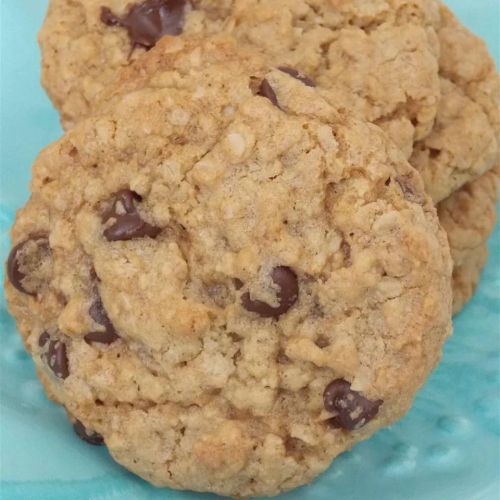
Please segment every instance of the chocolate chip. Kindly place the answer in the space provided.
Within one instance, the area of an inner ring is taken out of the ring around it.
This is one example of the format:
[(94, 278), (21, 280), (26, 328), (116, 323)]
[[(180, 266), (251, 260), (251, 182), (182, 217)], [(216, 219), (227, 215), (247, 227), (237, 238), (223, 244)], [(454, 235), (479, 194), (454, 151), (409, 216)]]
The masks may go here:
[(326, 336), (322, 335), (318, 335), (317, 340), (316, 338), (315, 343), (318, 347), (323, 348), (325, 348), (329, 346), (330, 345), (330, 341), (329, 340)]
[(105, 222), (111, 218), (119, 216), (118, 207), (118, 203), (121, 203), (125, 213), (132, 213), (136, 210), (135, 206), (135, 202), (141, 202), (142, 198), (139, 194), (134, 191), (128, 189), (124, 189), (117, 192), (113, 195), (112, 203), (109, 209), (104, 212), (102, 218), (104, 222)]
[(108, 241), (125, 241), (136, 238), (148, 236), (152, 238), (156, 237), (159, 233), (160, 229), (145, 222), (138, 213), (134, 213), (130, 214), (125, 214), (118, 217), (116, 222), (110, 227), (103, 232)]
[[(114, 219), (114, 223), (104, 231), (104, 235), (108, 241), (127, 241), (135, 238), (148, 237), (155, 238), (161, 232), (161, 228), (151, 225), (143, 220), (137, 210), (135, 204), (143, 200), (136, 192), (129, 190), (121, 190), (114, 194), (111, 207), (103, 214), (102, 219), (104, 223), (110, 219)], [(119, 203), (125, 212), (119, 211)]]
[(40, 336), (38, 342), (39, 347), (44, 347), (50, 339), (50, 337), (49, 333), (45, 331)]
[(58, 339), (54, 340), (49, 340), (47, 352), (45, 353), (44, 358), (49, 367), (58, 378), (64, 379), (69, 376), (69, 366), (66, 346), (64, 342)]
[(77, 436), (84, 441), (92, 445), (99, 446), (104, 444), (104, 440), (102, 436), (95, 432), (89, 430), (85, 427), (81, 421), (77, 420), (76, 421), (73, 426), (73, 428)]
[(114, 14), (113, 13), (108, 7), (101, 7), (101, 11), (100, 18), (101, 22), (108, 26), (122, 26), (122, 22), (120, 18)]
[(316, 87), (316, 83), (312, 79), (305, 75), (301, 73), (297, 70), (293, 68), (284, 66), (282, 66), (277, 69), (289, 75), (298, 80), (307, 86), (312, 87)]
[(40, 270), (42, 263), (43, 255), (50, 251), (47, 235), (31, 235), (25, 240), (19, 243), (12, 248), (7, 261), (7, 275), (9, 280), (14, 287), (21, 292), (31, 296), (37, 296), (37, 287), (32, 284), (26, 283), (27, 273), (28, 270), (34, 273)]
[(105, 310), (100, 297), (97, 297), (89, 308), (89, 315), (94, 321), (106, 329), (103, 331), (98, 331), (90, 332), (84, 336), (85, 341), (88, 343), (94, 342), (106, 344), (110, 344), (119, 339), (120, 338), (116, 331)]
[(107, 329), (114, 329), (104, 308), (101, 300), (98, 296), (93, 302), (89, 309), (89, 314), (92, 319), (97, 323), (103, 326)]
[(270, 100), (273, 105), (279, 108), (279, 106), (276, 94), (273, 89), (269, 83), (266, 79), (263, 79), (257, 91), (257, 95), (264, 97)]
[(182, 33), (185, 15), (188, 5), (188, 0), (146, 0), (138, 4), (131, 6), (125, 16), (120, 18), (116, 15), (107, 7), (102, 7), (100, 18), (102, 22), (108, 26), (119, 26), (126, 29), (133, 48), (138, 46), (148, 49), (152, 48), (160, 38), (166, 35), (178, 35)]
[(355, 430), (359, 429), (365, 425), (377, 415), (379, 408), (384, 402), (381, 400), (371, 401), (360, 394), (359, 392), (351, 390), (351, 384), (347, 381), (343, 379), (336, 379), (327, 386), (323, 394), (324, 406), (327, 411), (338, 414), (327, 421), (334, 427), (349, 430)]
[(296, 273), (290, 268), (286, 266), (279, 266), (274, 268), (271, 274), (272, 281), (278, 288), (277, 296), (279, 305), (275, 307), (258, 300), (251, 300), (249, 292), (242, 295), (241, 300), (243, 307), (247, 310), (258, 314), (264, 318), (277, 318), (288, 311), (294, 305), (298, 298), (298, 279)]

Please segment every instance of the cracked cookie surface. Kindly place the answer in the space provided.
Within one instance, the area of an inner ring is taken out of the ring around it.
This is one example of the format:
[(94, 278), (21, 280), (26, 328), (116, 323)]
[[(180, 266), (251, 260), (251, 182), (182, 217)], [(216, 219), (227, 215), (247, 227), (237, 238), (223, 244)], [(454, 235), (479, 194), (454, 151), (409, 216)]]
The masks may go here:
[(93, 117), (81, 122), (57, 142), (46, 148), (34, 164), (31, 199), (16, 218), (6, 291), (9, 305), (49, 395), (67, 408), (79, 437), (97, 445), (103, 441), (117, 461), (156, 485), (242, 496), (275, 494), (313, 480), (341, 452), (402, 416), (438, 359), (444, 339), (450, 332), (451, 302), (451, 260), (446, 238), (418, 174), (377, 127), (347, 116), (332, 107), (319, 92), (291, 69), (279, 70), (224, 38), (207, 39), (167, 38), (130, 68)]
[(161, 36), (200, 32), (207, 33), (211, 30), (220, 31), (228, 12), (224, 0), (213, 5), (205, 0), (146, 0), (138, 3), (127, 0), (50, 0), (47, 15), (39, 35), (42, 57), (42, 83), (60, 114), (64, 128), (70, 128), (80, 119), (88, 115), (99, 93), (115, 80), (117, 73), (149, 50)]
[[(141, 55), (152, 45), (135, 31), (130, 29), (131, 24), (143, 26), (147, 17), (150, 38), (159, 33), (174, 35), (182, 34), (227, 32), (232, 34), (242, 43), (247, 43), (264, 51), (273, 64), (293, 67), (303, 72), (330, 91), (331, 104), (356, 112), (360, 117), (384, 127), (409, 155), (414, 140), (423, 139), (431, 130), (439, 101), (438, 50), (436, 30), (439, 25), (439, 12), (435, 0), (380, 0), (368, 2), (345, 0), (179, 0), (147, 0), (143, 2), (124, 0), (52, 0), (40, 38), (43, 57), (43, 83), (60, 112), (66, 128), (87, 115), (101, 90), (114, 81), (119, 70)], [(172, 16), (177, 20), (176, 29), (167, 30), (151, 12), (163, 8), (165, 18), (177, 12), (174, 7), (183, 9), (183, 16)], [(103, 7), (108, 14), (102, 19)], [(134, 23), (129, 19), (134, 12)]]
[(263, 50), (274, 64), (298, 69), (328, 91), (325, 95), (336, 108), (341, 106), (382, 127), (405, 153), (422, 175), (428, 191), (436, 203), (445, 199), (464, 184), (477, 178), (497, 162), (499, 151), (499, 80), (494, 64), (483, 42), (460, 24), (449, 10), (434, 0), (378, 0), (370, 3), (350, 0), (195, 0), (191, 1), (151, 0), (132, 3), (127, 0), (52, 0), (45, 24), (40, 34), (43, 58), (43, 82), (60, 113), (67, 128), (88, 114), (103, 89), (114, 82), (118, 73), (152, 46), (160, 34), (181, 34), (227, 32), (235, 36), (238, 40)]
[(436, 118), (436, 123), (431, 134), (416, 143), (410, 161), (423, 176), (427, 191), (436, 203), (446, 198), (465, 184), (476, 179), (496, 165), (500, 155), (500, 79), (493, 60), (483, 40), (473, 34), (459, 22), (450, 10), (441, 4), (441, 23), (438, 33), (440, 45), (440, 59), (441, 99)]

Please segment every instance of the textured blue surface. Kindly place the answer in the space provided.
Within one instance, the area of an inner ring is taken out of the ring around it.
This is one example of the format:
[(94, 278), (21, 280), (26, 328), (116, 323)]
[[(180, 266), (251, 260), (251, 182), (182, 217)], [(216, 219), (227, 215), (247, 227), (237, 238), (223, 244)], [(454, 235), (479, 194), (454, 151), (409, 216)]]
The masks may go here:
[[(491, 500), (500, 497), (500, 230), (498, 226), (490, 242), (490, 260), (476, 297), (455, 320), (455, 334), (447, 344), (442, 363), (419, 394), (412, 410), (403, 420), (340, 457), (327, 472), (312, 485), (282, 496), (280, 500), (326, 499), (351, 500), (365, 499), (382, 500)], [(4, 500), (129, 500), (158, 499), (181, 500), (211, 500), (214, 496), (155, 489), (115, 464), (104, 449), (91, 447), (75, 438), (62, 409), (47, 401), (35, 375), (32, 362), (24, 351), (13, 322), (6, 311), (4, 297), (0, 296), (0, 497)], [(8, 232), (15, 210), (27, 199), (31, 163), (40, 149), (60, 134), (57, 116), (39, 86), (39, 58), (35, 34), (42, 20), (46, 4), (46, 0), (1, 0), (1, 22), (0, 253), (0, 261), (4, 262), (9, 247)], [(500, 52), (499, 41), (500, 6), (499, 0), (449, 0), (450, 4), (465, 23), (487, 40), (498, 61)]]

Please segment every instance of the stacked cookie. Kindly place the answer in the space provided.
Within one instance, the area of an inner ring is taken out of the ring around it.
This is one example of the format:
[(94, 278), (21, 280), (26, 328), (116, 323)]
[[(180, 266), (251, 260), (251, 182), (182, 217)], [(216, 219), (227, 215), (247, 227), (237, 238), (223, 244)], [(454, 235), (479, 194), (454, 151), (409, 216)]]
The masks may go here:
[(452, 295), (456, 311), (469, 299), (486, 258), (486, 240), (494, 225), (499, 153), (498, 76), (484, 45), (460, 25), (446, 8), (434, 0), (190, 0), (106, 0), (52, 0), (41, 36), (44, 86), (60, 111), (66, 135), (42, 151), (33, 168), (32, 197), (18, 215), (12, 232), (14, 244), (8, 260), (6, 290), (10, 308), (48, 394), (66, 408), (79, 436), (93, 444), (105, 443), (115, 460), (156, 485), (236, 496), (271, 495), (307, 483), (323, 471), (338, 454), (402, 416), (439, 358), (444, 340), (451, 331)]
[[(436, 204), (447, 200), (440, 209), (442, 223), (448, 232), (454, 261), (454, 311), (458, 312), (472, 294), (485, 261), (487, 239), (493, 228), (497, 188), (490, 185), (497, 182), (494, 167), (498, 162), (500, 123), (498, 108), (500, 86), (495, 66), (483, 42), (468, 31), (445, 6), (434, 0), (384, 0), (369, 2), (347, 0), (327, 1), (281, 0), (270, 1), (238, 0), (152, 1), (133, 4), (126, 0), (109, 1), (104, 8), (100, 0), (71, 1), (52, 1), (40, 38), (43, 55), (43, 83), (61, 115), (63, 125), (68, 128), (90, 113), (103, 89), (115, 82), (121, 69), (142, 56), (163, 34), (178, 35), (229, 33), (241, 42), (262, 51), (272, 62), (293, 68), (312, 78), (327, 93), (326, 97), (333, 106), (345, 109), (383, 128), (402, 150), (423, 177), (428, 192)], [(486, 215), (481, 223), (467, 205)], [(476, 186), (468, 186), (487, 172), (491, 173)], [(452, 205), (455, 223), (445, 216)], [(489, 184), (492, 195), (482, 195)]]

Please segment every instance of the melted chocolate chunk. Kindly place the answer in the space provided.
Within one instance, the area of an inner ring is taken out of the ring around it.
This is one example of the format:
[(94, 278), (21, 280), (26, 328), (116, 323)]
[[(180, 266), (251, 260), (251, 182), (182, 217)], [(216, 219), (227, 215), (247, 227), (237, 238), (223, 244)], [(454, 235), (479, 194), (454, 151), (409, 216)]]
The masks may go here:
[(327, 421), (334, 427), (345, 429), (350, 431), (359, 429), (365, 425), (377, 415), (379, 408), (383, 403), (382, 400), (371, 401), (360, 394), (359, 392), (351, 390), (351, 384), (347, 381), (343, 379), (336, 379), (327, 386), (323, 394), (324, 406), (326, 410), (333, 413), (337, 413), (337, 415)]
[(131, 239), (144, 237), (146, 236), (154, 238), (160, 233), (161, 229), (145, 222), (137, 212), (132, 214), (125, 214), (117, 218), (117, 222), (109, 228), (105, 230), (104, 234), (108, 241), (126, 241)]
[(276, 94), (273, 89), (272, 87), (266, 79), (263, 79), (257, 91), (257, 95), (264, 97), (270, 100), (273, 105), (279, 108), (279, 106)]
[(312, 79), (296, 70), (296, 69), (289, 67), (284, 66), (277, 68), (281, 71), (287, 74), (303, 83), (305, 85), (311, 87), (316, 87), (316, 83)]
[(103, 331), (98, 331), (90, 332), (84, 336), (85, 341), (88, 343), (94, 342), (106, 344), (110, 344), (119, 339), (120, 338), (116, 331), (105, 310), (100, 297), (97, 297), (90, 307), (89, 312), (90, 317), (97, 323), (106, 329)]
[[(114, 219), (114, 223), (104, 230), (104, 235), (108, 241), (125, 241), (137, 238), (146, 237), (155, 238), (161, 232), (161, 228), (151, 225), (143, 220), (137, 210), (135, 204), (142, 200), (141, 196), (130, 190), (121, 190), (114, 194), (112, 205), (103, 215), (102, 219), (104, 223), (110, 219)], [(125, 213), (121, 213), (118, 209), (120, 203)]]
[(83, 423), (78, 420), (74, 423), (73, 428), (77, 436), (81, 439), (89, 444), (96, 446), (104, 445), (104, 440), (102, 436), (95, 432), (88, 430), (83, 424)]
[(100, 19), (106, 26), (118, 26), (126, 29), (133, 47), (142, 47), (148, 50), (153, 47), (160, 38), (166, 35), (178, 35), (182, 33), (185, 15), (188, 5), (188, 0), (145, 0), (143, 2), (130, 6), (128, 12), (121, 18), (113, 13), (108, 7), (102, 7)]
[(290, 268), (286, 266), (278, 266), (272, 270), (271, 277), (274, 283), (278, 288), (277, 296), (279, 305), (275, 307), (268, 304), (262, 301), (256, 300), (251, 300), (249, 292), (242, 294), (241, 300), (243, 307), (248, 311), (256, 313), (264, 318), (272, 318), (276, 319), (280, 316), (285, 313), (294, 305), (298, 298), (299, 287), (296, 273)]
[[(7, 275), (10, 282), (16, 289), (25, 294), (32, 296), (37, 296), (37, 290), (30, 290), (24, 282), (26, 275), (21, 269), (22, 266), (23, 252), (30, 243), (36, 243), (36, 253), (39, 254), (50, 251), (48, 239), (46, 235), (31, 235), (30, 237), (14, 246), (9, 255), (7, 262)], [(35, 256), (33, 260), (37, 260), (40, 256)]]
[(56, 340), (49, 340), (47, 352), (43, 356), (48, 366), (57, 377), (63, 379), (67, 378), (69, 375), (69, 362), (68, 362), (66, 345), (63, 341), (56, 339)]

